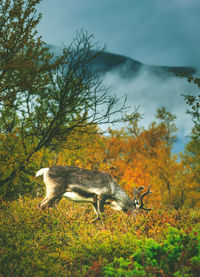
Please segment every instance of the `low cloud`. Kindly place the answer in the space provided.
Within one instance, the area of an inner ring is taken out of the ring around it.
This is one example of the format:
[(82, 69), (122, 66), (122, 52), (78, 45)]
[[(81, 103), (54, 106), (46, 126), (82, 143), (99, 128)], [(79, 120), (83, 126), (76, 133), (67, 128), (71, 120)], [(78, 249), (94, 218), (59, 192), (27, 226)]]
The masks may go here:
[(177, 133), (179, 144), (185, 142), (185, 137), (189, 135), (193, 125), (192, 120), (190, 115), (186, 114), (188, 107), (185, 102), (184, 97), (180, 94), (197, 94), (197, 87), (188, 82), (185, 78), (180, 78), (169, 74), (158, 75), (154, 73), (145, 66), (144, 65), (134, 78), (130, 79), (122, 78), (118, 71), (109, 72), (105, 76), (104, 82), (105, 86), (109, 88), (110, 92), (118, 97), (123, 95), (127, 95), (127, 103), (130, 107), (130, 112), (134, 111), (135, 107), (139, 106), (139, 111), (143, 116), (141, 123), (141, 125), (147, 128), (151, 122), (156, 120), (156, 110), (164, 105), (169, 112), (178, 116), (175, 122), (179, 130)]

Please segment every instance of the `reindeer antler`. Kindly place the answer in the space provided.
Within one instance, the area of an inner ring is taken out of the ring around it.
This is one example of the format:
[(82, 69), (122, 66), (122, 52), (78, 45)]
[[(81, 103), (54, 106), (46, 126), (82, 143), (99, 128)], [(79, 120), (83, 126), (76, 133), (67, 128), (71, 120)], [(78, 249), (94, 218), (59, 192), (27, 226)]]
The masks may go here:
[(137, 189), (134, 188), (134, 193), (135, 199), (137, 194), (137, 193), (145, 188), (141, 186)]
[(149, 211), (152, 209), (144, 208), (144, 206), (143, 200), (144, 196), (145, 196), (153, 192), (151, 190), (150, 192), (150, 187), (149, 185), (147, 191), (140, 196), (140, 205), (141, 203), (140, 208), (141, 209)]

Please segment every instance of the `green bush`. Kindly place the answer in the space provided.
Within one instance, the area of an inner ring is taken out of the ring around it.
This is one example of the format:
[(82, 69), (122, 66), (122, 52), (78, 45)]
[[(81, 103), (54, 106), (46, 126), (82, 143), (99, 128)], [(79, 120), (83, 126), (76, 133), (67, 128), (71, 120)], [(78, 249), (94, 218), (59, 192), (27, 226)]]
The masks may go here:
[(200, 276), (200, 232), (192, 231), (193, 230), (187, 231), (178, 230), (175, 228), (170, 228), (167, 235), (165, 239), (162, 243), (159, 243), (154, 240), (150, 239), (145, 240), (144, 242), (140, 240), (137, 241), (137, 248), (134, 254), (130, 258), (126, 259), (122, 257), (117, 259), (115, 258), (113, 262), (106, 265), (103, 270), (106, 277), (117, 276), (168, 276)]

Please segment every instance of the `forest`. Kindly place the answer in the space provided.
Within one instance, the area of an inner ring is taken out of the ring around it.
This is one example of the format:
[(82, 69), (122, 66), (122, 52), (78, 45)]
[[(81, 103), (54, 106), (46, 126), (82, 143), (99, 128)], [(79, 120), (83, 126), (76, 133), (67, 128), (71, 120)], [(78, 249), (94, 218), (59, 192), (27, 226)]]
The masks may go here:
[[(184, 98), (194, 125), (184, 150), (177, 154), (173, 150), (177, 137), (176, 115), (171, 113), (163, 106), (155, 110), (155, 120), (145, 128), (141, 125), (142, 116), (137, 109), (130, 112), (127, 108), (126, 97), (118, 98), (110, 94), (108, 89), (103, 86), (102, 76), (90, 70), (90, 62), (105, 51), (104, 47), (100, 47), (86, 31), (80, 30), (70, 45), (62, 47), (62, 53), (59, 57), (53, 55), (36, 30), (42, 16), (36, 9), (41, 0), (0, 0), (0, 276), (200, 276), (200, 270), (200, 152), (200, 94), (194, 96), (190, 94), (179, 96)], [(43, 167), (48, 167), (53, 165), (66, 165), (101, 171), (110, 173), (122, 188), (133, 198), (134, 188), (150, 186), (153, 193), (145, 198), (145, 204), (151, 211), (142, 211), (135, 217), (131, 215), (111, 210), (109, 206), (105, 208), (105, 214), (101, 221), (93, 223), (94, 213), (91, 205), (74, 203), (63, 199), (57, 206), (44, 210), (39, 209), (38, 205), (45, 193), (45, 186), (42, 180), (35, 177), (36, 171)], [(200, 77), (184, 75), (176, 78), (186, 78), (200, 89)], [(112, 125), (120, 122), (125, 126), (117, 130)], [(106, 124), (110, 126), (105, 133), (101, 128)]]

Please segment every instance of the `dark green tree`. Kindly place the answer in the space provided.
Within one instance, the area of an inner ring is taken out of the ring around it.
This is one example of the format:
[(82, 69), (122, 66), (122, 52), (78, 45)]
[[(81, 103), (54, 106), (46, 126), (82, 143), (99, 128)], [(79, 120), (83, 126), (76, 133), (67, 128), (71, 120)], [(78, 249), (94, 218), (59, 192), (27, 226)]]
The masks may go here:
[(156, 118), (160, 120), (160, 125), (164, 127), (163, 128), (167, 129), (166, 130), (165, 135), (163, 138), (165, 142), (167, 147), (169, 150), (169, 155), (171, 152), (171, 150), (175, 141), (176, 141), (176, 133), (178, 129), (177, 128), (174, 122), (176, 118), (176, 115), (174, 115), (168, 111), (167, 111), (165, 107), (160, 107), (162, 108), (157, 109), (157, 113)]
[[(190, 136), (190, 140), (186, 146), (185, 150), (186, 158), (187, 163), (189, 163), (193, 169), (194, 173), (194, 178), (196, 182), (200, 184), (200, 166), (199, 168), (200, 162), (200, 94), (195, 95), (187, 94), (189, 95), (184, 95), (186, 102), (187, 103), (189, 107), (187, 111), (187, 113), (191, 115), (194, 125), (191, 132)], [(188, 77), (188, 81), (193, 83), (197, 85), (199, 89), (200, 87), (200, 78), (192, 76)], [(200, 192), (200, 188), (199, 186), (198, 193)]]

